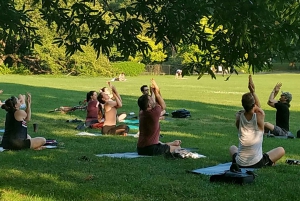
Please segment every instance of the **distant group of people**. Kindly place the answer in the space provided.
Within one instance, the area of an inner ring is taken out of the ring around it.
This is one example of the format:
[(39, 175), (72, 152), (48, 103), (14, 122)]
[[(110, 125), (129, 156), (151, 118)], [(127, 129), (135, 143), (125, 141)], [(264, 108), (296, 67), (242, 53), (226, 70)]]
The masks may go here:
[[(258, 168), (266, 166), (271, 166), (285, 154), (284, 147), (278, 147), (264, 153), (262, 145), (263, 137), (266, 132), (275, 136), (287, 136), (290, 134), (289, 129), (289, 109), (292, 96), (289, 92), (283, 92), (278, 100), (275, 99), (282, 86), (282, 83), (277, 83), (270, 94), (267, 104), (276, 109), (276, 124), (274, 125), (265, 121), (265, 114), (261, 107), (257, 94), (255, 92), (255, 85), (250, 74), (248, 82), (249, 93), (243, 94), (241, 102), (244, 109), (237, 112), (235, 121), (238, 132), (238, 138), (239, 142), (238, 146), (232, 145), (229, 150), (233, 162), (242, 167), (251, 167)], [(139, 136), (137, 144), (137, 152), (141, 155), (161, 155), (171, 153), (181, 148), (181, 140), (176, 140), (172, 142), (163, 143), (159, 140), (160, 134), (160, 125), (159, 121), (165, 112), (166, 104), (161, 95), (160, 89), (153, 78), (150, 86), (144, 85), (140, 88), (142, 95), (138, 98), (139, 114)], [(20, 110), (22, 100), (25, 96), (18, 98), (13, 96), (5, 101), (1, 108), (7, 111), (5, 125), (5, 130), (2, 141), (2, 145), (4, 149), (9, 149), (16, 150), (29, 148), (37, 150), (43, 149), (46, 139), (42, 137), (31, 138), (27, 132), (27, 123), (31, 118), (31, 94), (27, 92), (26, 99), (26, 110)], [(102, 123), (102, 134), (117, 135), (127, 135), (129, 131), (129, 127), (125, 124), (117, 125), (117, 109), (122, 107), (122, 99), (115, 86), (108, 82), (108, 87), (103, 87), (99, 92), (93, 91), (88, 92), (86, 98), (88, 103), (87, 108), (86, 125), (90, 126), (97, 123)], [(4, 92), (0, 89), (0, 93)]]

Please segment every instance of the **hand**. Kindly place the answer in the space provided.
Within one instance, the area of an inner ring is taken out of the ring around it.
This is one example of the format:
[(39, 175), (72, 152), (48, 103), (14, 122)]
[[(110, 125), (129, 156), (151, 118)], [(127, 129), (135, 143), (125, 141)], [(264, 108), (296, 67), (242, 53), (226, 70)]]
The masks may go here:
[(111, 85), (112, 92), (116, 93), (114, 92), (116, 92), (116, 87), (113, 85)]
[(26, 98), (27, 105), (31, 105), (31, 94), (27, 92), (27, 100)]
[(153, 78), (151, 80), (151, 86), (153, 89), (154, 87), (156, 91), (159, 92), (159, 88), (157, 84)]
[(279, 92), (280, 89), (282, 85), (283, 84), (279, 82), (279, 83), (276, 84), (274, 88), (274, 90), (275, 92)]
[(3, 90), (0, 90), (0, 94), (3, 93)]
[(251, 93), (255, 93), (255, 87), (254, 83), (252, 79), (252, 77), (250, 74), (249, 77), (248, 88)]
[(109, 80), (107, 83), (110, 88), (111, 88), (111, 82)]

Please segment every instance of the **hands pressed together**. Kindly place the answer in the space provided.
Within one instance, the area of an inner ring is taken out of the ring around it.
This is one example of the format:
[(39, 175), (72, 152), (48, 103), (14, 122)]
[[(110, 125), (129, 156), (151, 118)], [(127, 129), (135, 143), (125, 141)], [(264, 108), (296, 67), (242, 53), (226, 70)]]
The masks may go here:
[(276, 84), (274, 88), (275, 93), (276, 92), (279, 92), (282, 85), (283, 84), (279, 82), (279, 83)]
[(252, 75), (249, 75), (248, 90), (249, 88), (250, 93), (255, 93), (255, 87), (254, 83), (252, 79)]

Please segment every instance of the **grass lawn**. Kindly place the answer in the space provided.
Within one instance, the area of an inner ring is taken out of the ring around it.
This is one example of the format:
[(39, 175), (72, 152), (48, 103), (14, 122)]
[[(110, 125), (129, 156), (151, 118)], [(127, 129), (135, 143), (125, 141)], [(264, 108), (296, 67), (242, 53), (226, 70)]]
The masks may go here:
[[(274, 167), (261, 169), (255, 172), (259, 175), (252, 184), (241, 186), (219, 183), (209, 183), (209, 176), (189, 174), (185, 171), (231, 161), (227, 150), (230, 146), (238, 143), (237, 130), (234, 125), (235, 112), (241, 109), (241, 95), (247, 91), (247, 75), (232, 75), (227, 83), (221, 75), (217, 75), (217, 80), (213, 80), (208, 75), (198, 80), (194, 77), (186, 77), (186, 79), (174, 79), (174, 76), (158, 76), (154, 77), (161, 88), (161, 93), (167, 104), (167, 112), (171, 113), (175, 109), (185, 108), (191, 111), (192, 117), (187, 119), (173, 119), (169, 121), (161, 121), (161, 133), (164, 137), (160, 139), (165, 142), (181, 138), (183, 147), (199, 148), (199, 153), (207, 156), (207, 158), (178, 160), (168, 160), (161, 156), (156, 157), (129, 159), (118, 159), (102, 157), (96, 157), (95, 154), (135, 151), (137, 139), (132, 137), (110, 136), (97, 137), (83, 136), (76, 136), (75, 123), (65, 123), (69, 119), (85, 119), (85, 111), (77, 111), (67, 114), (47, 112), (61, 106), (74, 106), (84, 99), (88, 91), (93, 90), (97, 91), (105, 85), (109, 78), (65, 77), (4, 75), (0, 76), (0, 88), (5, 91), (0, 96), (1, 100), (20, 93), (32, 92), (32, 119), (28, 124), (28, 131), (32, 137), (43, 136), (49, 139), (55, 139), (65, 145), (63, 149), (48, 149), (41, 151), (8, 151), (0, 153), (0, 200), (10, 201), (39, 200), (43, 201), (76, 200), (207, 200), (297, 200), (299, 196), (299, 185), (297, 181), (300, 166), (292, 166), (285, 163), (286, 158), (291, 158), (300, 160), (299, 139), (292, 140), (265, 138), (263, 144), (264, 152), (281, 145), (286, 149), (286, 155)], [(275, 123), (275, 110), (266, 105), (270, 92), (278, 81), (283, 83), (282, 90), (291, 92), (294, 96), (291, 104), (290, 129), (295, 134), (300, 128), (299, 122), (300, 116), (300, 88), (297, 83), (300, 78), (300, 74), (255, 74), (253, 78), (258, 96), (266, 113), (266, 121)], [(127, 77), (127, 82), (114, 82), (123, 100), (123, 107), (118, 110), (121, 112), (133, 112), (138, 113), (137, 98), (142, 94), (139, 89), (141, 85), (150, 83), (151, 76), (142, 76), (138, 77)], [(0, 128), (4, 128), (5, 110), (0, 110)], [(33, 123), (39, 123), (38, 133), (33, 133)], [(90, 160), (80, 160), (84, 156)], [(129, 133), (137, 133), (136, 129)]]

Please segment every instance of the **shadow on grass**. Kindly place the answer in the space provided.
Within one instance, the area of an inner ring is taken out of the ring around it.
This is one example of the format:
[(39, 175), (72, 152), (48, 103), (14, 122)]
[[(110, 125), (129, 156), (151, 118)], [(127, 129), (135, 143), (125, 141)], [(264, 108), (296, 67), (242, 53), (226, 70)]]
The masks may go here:
[[(86, 92), (56, 89), (48, 87), (35, 87), (23, 85), (3, 83), (1, 87), (9, 91), (15, 91), (19, 92), (27, 91), (32, 93), (32, 121), (28, 123), (28, 130), (30, 135), (56, 139), (65, 144), (63, 149), (36, 151), (27, 150), (14, 152), (10, 151), (1, 153), (1, 162), (0, 185), (1, 189), (0, 193), (16, 193), (20, 196), (25, 195), (52, 200), (144, 200), (158, 198), (162, 200), (178, 200), (211, 195), (218, 197), (214, 192), (216, 187), (212, 185), (207, 185), (207, 177), (203, 176), (198, 177), (184, 173), (185, 171), (230, 161), (228, 150), (229, 146), (237, 143), (237, 131), (234, 125), (234, 113), (242, 108), (238, 107), (204, 103), (195, 101), (170, 100), (166, 99), (167, 107), (167, 112), (171, 113), (175, 109), (185, 108), (191, 111), (193, 117), (186, 119), (172, 119), (168, 121), (161, 121), (161, 132), (164, 137), (160, 140), (164, 142), (181, 139), (184, 147), (198, 148), (200, 153), (206, 155), (208, 158), (193, 160), (167, 160), (162, 157), (156, 157), (132, 159), (97, 158), (94, 154), (122, 152), (135, 152), (137, 138), (114, 136), (92, 137), (74, 135), (79, 131), (75, 131), (76, 124), (66, 122), (66, 120), (75, 118), (85, 120), (85, 111), (76, 111), (68, 114), (56, 113), (48, 113), (48, 111), (61, 106), (75, 106), (80, 101), (85, 99)], [(273, 139), (265, 138), (264, 143), (264, 152), (281, 145), (285, 147), (287, 154), (294, 157), (298, 155), (298, 139), (292, 140)], [(123, 105), (119, 112), (138, 112), (136, 101), (138, 97), (122, 95)], [(266, 110), (267, 121), (274, 122), (275, 110)], [(197, 187), (189, 188), (190, 186), (206, 185), (206, 192), (197, 191)], [(37, 133), (32, 132), (32, 122), (39, 123), (39, 129)], [(292, 131), (296, 131), (298, 125), (292, 121), (291, 126)], [(261, 190), (261, 185), (250, 187), (254, 190)], [(280, 182), (280, 179), (271, 178), (269, 182)], [(11, 95), (3, 94), (2, 98), (8, 97)], [(4, 120), (4, 110), (0, 118)], [(217, 189), (222, 189), (227, 187), (218, 186)], [(0, 126), (5, 127), (2, 120)], [(299, 117), (299, 112), (293, 115)], [(239, 196), (244, 192), (237, 192)]]

